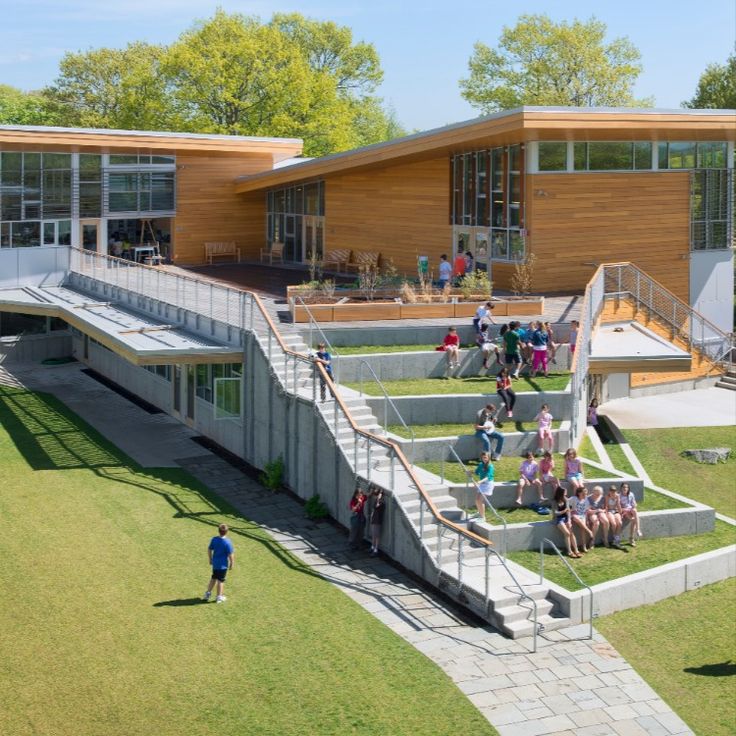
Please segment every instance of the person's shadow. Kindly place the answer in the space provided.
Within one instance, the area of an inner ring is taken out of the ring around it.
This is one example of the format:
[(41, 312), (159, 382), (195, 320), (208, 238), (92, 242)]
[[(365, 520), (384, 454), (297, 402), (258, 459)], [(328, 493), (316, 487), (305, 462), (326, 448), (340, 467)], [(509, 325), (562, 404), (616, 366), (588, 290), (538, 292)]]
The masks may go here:
[(720, 677), (736, 675), (736, 663), (730, 660), (720, 663), (702, 665), (698, 667), (687, 667), (682, 671), (692, 674), (704, 676)]
[(199, 597), (194, 598), (188, 598), (176, 599), (165, 601), (161, 601), (153, 604), (153, 607), (172, 607), (193, 606), (207, 603), (207, 601)]

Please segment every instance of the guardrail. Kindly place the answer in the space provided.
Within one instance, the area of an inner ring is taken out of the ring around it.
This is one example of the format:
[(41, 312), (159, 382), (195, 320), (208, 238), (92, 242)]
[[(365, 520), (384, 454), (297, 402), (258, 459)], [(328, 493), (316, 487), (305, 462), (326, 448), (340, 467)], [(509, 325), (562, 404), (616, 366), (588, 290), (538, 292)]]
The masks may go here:
[(295, 303), (298, 301), (307, 314), (308, 318), (309, 331), (308, 336), (308, 344), (310, 349), (314, 349), (313, 331), (316, 331), (328, 349), (332, 358), (334, 379), (334, 382), (339, 385), (339, 378), (340, 358), (339, 354), (334, 348), (314, 317), (308, 306), (299, 295), (293, 297)]
[(544, 582), (544, 545), (549, 544), (581, 586), (586, 588), (590, 592), (589, 615), (589, 639), (593, 640), (593, 598), (594, 594), (592, 588), (583, 581), (574, 569), (564, 557), (558, 547), (549, 538), (543, 538), (540, 543), (540, 586)]
[[(274, 350), (280, 352), (284, 358), (283, 375), (272, 368), (274, 376), (283, 383), (285, 392), (289, 390), (289, 364), (291, 360), (292, 392), (298, 393), (298, 364), (313, 368), (312, 399), (317, 407), (318, 378), (324, 382), (333, 402), (335, 441), (342, 450), (337, 434), (340, 414), (352, 430), (354, 439), (353, 469), (356, 476), (360, 474), (359, 442), (361, 437), (366, 445), (366, 479), (371, 482), (371, 456), (374, 445), (388, 450), (390, 466), (390, 490), (395, 493), (397, 472), (405, 473), (410, 487), (416, 490), (420, 506), (420, 542), (426, 555), (441, 570), (442, 546), (438, 544), (436, 561), (424, 538), (425, 513), (429, 513), (437, 527), (439, 540), (445, 531), (456, 535), (458, 542), (458, 586), (462, 590), (464, 544), (474, 544), (485, 549), (485, 611), (490, 606), (490, 559), (493, 554), (500, 560), (514, 584), (519, 589), (521, 598), (531, 600), (534, 610), (533, 652), (537, 649), (538, 614), (536, 602), (527, 594), (498, 552), (492, 548), (492, 542), (444, 517), (415, 474), (412, 466), (398, 445), (361, 428), (357, 425), (322, 365), (313, 361), (307, 356), (292, 350), (286, 345), (258, 295), (254, 293), (202, 282), (157, 268), (133, 263), (114, 257), (71, 248), (70, 271), (114, 287), (136, 291), (141, 299), (150, 298), (201, 314), (211, 320), (219, 320), (254, 333), (262, 350), (273, 367)], [(265, 337), (256, 331), (256, 318), (262, 320)]]
[(399, 422), (410, 435), (411, 445), (411, 449), (410, 456), (412, 467), (414, 466), (415, 434), (413, 430), (406, 423), (399, 411), (372, 367), (365, 359), (359, 359), (358, 364), (359, 392), (361, 396), (365, 396), (363, 389), (363, 367), (366, 367), (383, 394), (384, 398), (384, 419), (383, 428), (386, 433), (388, 430), (388, 408), (390, 406)]

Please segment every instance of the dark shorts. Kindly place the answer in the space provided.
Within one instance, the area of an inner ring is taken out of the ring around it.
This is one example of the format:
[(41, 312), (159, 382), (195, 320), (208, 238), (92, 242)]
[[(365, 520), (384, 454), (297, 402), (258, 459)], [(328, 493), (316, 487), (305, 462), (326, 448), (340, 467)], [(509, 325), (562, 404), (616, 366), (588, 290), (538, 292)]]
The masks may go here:
[(565, 514), (564, 515), (557, 517), (552, 522), (556, 525), (567, 524), (568, 522), (568, 516), (569, 515)]
[(227, 569), (214, 569), (213, 567), (212, 574), (212, 578), (221, 582), (224, 582), (227, 574)]
[(510, 354), (505, 352), (505, 364), (519, 364), (521, 361), (520, 355), (517, 353)]

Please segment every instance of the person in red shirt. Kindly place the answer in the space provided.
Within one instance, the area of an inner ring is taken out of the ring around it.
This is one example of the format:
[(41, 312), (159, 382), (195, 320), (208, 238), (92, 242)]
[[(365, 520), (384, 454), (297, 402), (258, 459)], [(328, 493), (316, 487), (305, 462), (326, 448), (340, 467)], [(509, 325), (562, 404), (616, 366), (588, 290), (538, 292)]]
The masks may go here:
[(460, 252), (456, 255), (453, 266), (453, 280), (456, 285), (464, 276), (466, 272), (467, 262), (464, 253)]
[(460, 341), (455, 327), (449, 327), (448, 332), (443, 341), (443, 345), (447, 361), (447, 370), (448, 374), (459, 367), (459, 355)]
[(357, 486), (350, 500), (349, 505), (351, 513), (350, 520), (349, 539), (348, 541), (350, 548), (355, 550), (359, 549), (363, 538), (365, 519), (365, 512), (364, 510), (367, 498), (360, 486)]

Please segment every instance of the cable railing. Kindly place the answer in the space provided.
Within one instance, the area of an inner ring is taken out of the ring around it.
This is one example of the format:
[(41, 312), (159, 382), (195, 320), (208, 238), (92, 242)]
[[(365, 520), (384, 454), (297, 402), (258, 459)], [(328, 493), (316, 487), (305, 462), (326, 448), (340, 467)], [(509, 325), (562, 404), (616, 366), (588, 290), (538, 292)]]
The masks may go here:
[(415, 448), (415, 434), (413, 430), (405, 421), (379, 378), (370, 364), (364, 359), (358, 359), (358, 372), (359, 392), (362, 397), (366, 395), (363, 390), (363, 367), (367, 368), (373, 379), (378, 386), (382, 393), (384, 398), (383, 404), (384, 412), (383, 430), (388, 433), (388, 425), (389, 407), (392, 409), (395, 416), (398, 421), (404, 428), (409, 435), (411, 443), (410, 458), (412, 467), (414, 466)]
[[(388, 478), (391, 492), (396, 493), (396, 481), (399, 474), (403, 474), (410, 488), (416, 491), (420, 509), (419, 536), (422, 547), (430, 560), (441, 570), (442, 546), (438, 546), (436, 555), (428, 548), (424, 532), (428, 517), (437, 526), (439, 537), (446, 532), (455, 535), (458, 545), (457, 587), (463, 588), (464, 545), (468, 544), (483, 548), (485, 561), (485, 611), (490, 607), (490, 562), (492, 554), (499, 560), (523, 599), (531, 600), (534, 610), (534, 629), (533, 652), (537, 646), (538, 615), (536, 601), (530, 597), (489, 540), (444, 517), (415, 474), (413, 466), (396, 443), (372, 433), (358, 426), (323, 366), (287, 346), (257, 294), (202, 281), (155, 267), (134, 263), (118, 258), (70, 247), (70, 271), (93, 293), (101, 291), (94, 282), (99, 282), (105, 287), (123, 289), (136, 294), (138, 307), (150, 307), (150, 300), (193, 312), (213, 321), (217, 320), (234, 327), (252, 332), (268, 361), (274, 376), (288, 393), (291, 374), (291, 392), (299, 394), (299, 365), (313, 370), (311, 397), (316, 406), (320, 380), (324, 382), (334, 408), (332, 420), (335, 442), (353, 468), (355, 475), (364, 475), (370, 483), (376, 467), (373, 462), (380, 450), (387, 454), (389, 463)], [(353, 458), (349, 457), (339, 439), (340, 417), (344, 420), (353, 433)], [(283, 367), (274, 367), (274, 358), (283, 357)], [(365, 450), (365, 458), (361, 454), (361, 441)], [(328, 419), (323, 413), (322, 418), (327, 423)]]
[(593, 640), (593, 602), (594, 594), (593, 589), (582, 580), (578, 574), (562, 554), (559, 549), (552, 540), (545, 538), (540, 541), (540, 586), (544, 582), (544, 550), (545, 544), (549, 545), (565, 565), (569, 571), (575, 578), (580, 585), (588, 590), (589, 594), (589, 639)]
[(314, 349), (314, 332), (318, 333), (322, 342), (326, 345), (331, 355), (334, 368), (333, 372), (334, 376), (334, 382), (339, 385), (340, 354), (334, 348), (314, 317), (308, 306), (301, 296), (293, 296), (295, 304), (299, 304), (304, 310), (308, 318), (308, 345), (310, 349)]

